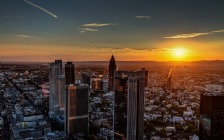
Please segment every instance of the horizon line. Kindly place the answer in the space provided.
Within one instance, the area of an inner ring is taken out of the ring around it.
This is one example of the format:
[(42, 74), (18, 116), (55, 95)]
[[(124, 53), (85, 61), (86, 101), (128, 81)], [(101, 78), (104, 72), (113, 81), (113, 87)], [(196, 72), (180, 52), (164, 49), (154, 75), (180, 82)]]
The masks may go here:
[[(14, 60), (10, 61), (0, 61), (0, 64), (5, 63), (48, 63), (55, 62), (53, 61), (56, 60), (62, 60), (62, 62), (109, 62), (109, 59), (108, 61), (104, 60), (103, 61), (101, 60), (93, 60), (95, 61), (89, 60), (83, 60), (73, 61), (75, 60), (63, 61), (62, 59), (55, 59), (54, 60), (50, 61), (25, 61), (17, 60), (19, 61)], [(188, 61), (184, 60), (180, 61), (170, 60), (165, 61), (163, 60), (159, 61), (155, 60), (120, 60), (115, 62), (193, 62), (208, 61), (224, 61), (224, 59), (211, 59), (209, 60), (194, 60)]]

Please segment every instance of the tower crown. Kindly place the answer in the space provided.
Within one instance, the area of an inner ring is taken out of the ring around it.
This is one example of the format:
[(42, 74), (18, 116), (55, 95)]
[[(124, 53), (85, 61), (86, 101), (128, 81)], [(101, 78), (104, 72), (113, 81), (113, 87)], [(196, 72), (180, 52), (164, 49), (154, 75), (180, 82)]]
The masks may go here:
[(112, 66), (115, 66), (115, 71), (116, 69), (116, 62), (114, 56), (112, 55), (111, 59), (109, 64)]
[(112, 56), (110, 62), (115, 61), (113, 54)]

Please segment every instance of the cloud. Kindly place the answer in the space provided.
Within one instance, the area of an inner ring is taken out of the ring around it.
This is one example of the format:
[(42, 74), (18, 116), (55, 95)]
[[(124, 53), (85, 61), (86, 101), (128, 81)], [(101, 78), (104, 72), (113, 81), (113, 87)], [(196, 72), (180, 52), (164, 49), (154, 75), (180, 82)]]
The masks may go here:
[(213, 33), (219, 33), (224, 32), (224, 28), (223, 30), (217, 30), (211, 32)]
[(151, 16), (135, 16), (135, 18), (142, 19), (151, 19)]
[(105, 23), (101, 24), (97, 23), (92, 23), (88, 24), (84, 24), (81, 26), (88, 27), (97, 27), (108, 26), (115, 25), (117, 24), (109, 23)]
[(182, 34), (173, 36), (165, 37), (163, 38), (174, 39), (182, 39), (189, 38), (193, 38), (201, 36), (209, 35), (211, 33), (191, 33), (187, 34)]
[(98, 29), (88, 28), (76, 28), (81, 32), (79, 33), (91, 32), (95, 32), (100, 31)]
[(175, 49), (163, 48), (113, 48), (108, 47), (104, 48), (101, 48), (104, 52), (109, 53), (144, 53), (156, 51), (172, 51)]
[(58, 18), (56, 15), (45, 9), (40, 6), (37, 5), (33, 3), (28, 1), (29, 0), (24, 0), (24, 2), (25, 2), (32, 6), (37, 8), (42, 11), (55, 18)]
[(26, 35), (16, 35), (17, 37), (26, 38), (30, 38), (32, 36)]
[(80, 32), (81, 33), (89, 32), (93, 32), (100, 31), (98, 29), (88, 28), (86, 27), (101, 27), (115, 25), (117, 24), (109, 23), (88, 23), (90, 24), (86, 24), (80, 25), (87, 28), (77, 28)]
[(224, 32), (223, 28), (222, 30), (217, 30), (208, 32), (204, 32), (194, 33), (182, 34), (171, 36), (164, 37), (164, 38), (171, 39), (180, 39), (193, 38), (203, 36), (209, 35), (217, 33), (221, 33)]

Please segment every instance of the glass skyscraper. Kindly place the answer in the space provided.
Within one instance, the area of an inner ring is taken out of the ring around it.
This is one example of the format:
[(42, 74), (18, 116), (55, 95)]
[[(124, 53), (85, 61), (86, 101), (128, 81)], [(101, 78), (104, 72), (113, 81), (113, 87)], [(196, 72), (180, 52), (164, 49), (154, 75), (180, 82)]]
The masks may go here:
[(71, 84), (67, 86), (66, 103), (66, 123), (65, 128), (67, 135), (71, 134), (72, 132), (74, 133), (78, 133), (80, 132), (86, 135), (88, 135), (89, 128), (88, 130), (89, 124), (89, 89), (88, 85), (85, 84), (81, 85), (73, 85)]
[(114, 90), (115, 94), (114, 115), (114, 139), (117, 140), (121, 140), (125, 139), (130, 140), (141, 140), (143, 139), (144, 127), (144, 99), (145, 77), (145, 71), (138, 71), (134, 72), (124, 71), (114, 71)]
[(205, 93), (201, 95), (200, 104), (200, 125), (199, 132), (200, 140), (220, 140), (224, 138), (224, 97), (223, 93)]
[(65, 65), (65, 71), (66, 85), (73, 84), (75, 84), (75, 67), (73, 63), (71, 62), (67, 62)]
[(62, 60), (55, 60), (55, 62), (51, 63), (50, 62), (49, 78), (50, 87), (49, 104), (49, 116), (50, 118), (54, 117), (54, 116), (58, 110), (59, 106), (59, 96), (58, 83), (58, 79), (59, 75), (62, 75)]

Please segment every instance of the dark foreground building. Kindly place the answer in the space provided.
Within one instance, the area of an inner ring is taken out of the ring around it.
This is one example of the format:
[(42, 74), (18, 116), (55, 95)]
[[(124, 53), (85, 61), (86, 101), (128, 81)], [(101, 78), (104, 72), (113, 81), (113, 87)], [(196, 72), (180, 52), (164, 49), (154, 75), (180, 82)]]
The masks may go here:
[(200, 128), (199, 132), (200, 140), (219, 140), (224, 139), (224, 94), (222, 93), (206, 93), (201, 95), (200, 108)]
[(72, 133), (82, 133), (86, 135), (88, 135), (89, 129), (88, 130), (89, 126), (89, 94), (88, 89), (89, 89), (88, 85), (85, 84), (81, 85), (74, 85), (70, 84), (67, 88), (66, 107), (66, 124), (65, 128), (67, 135), (70, 135)]
[(116, 63), (113, 55), (112, 55), (109, 65), (109, 83), (108, 90), (111, 91), (113, 90), (114, 78), (114, 72), (116, 69)]
[(115, 94), (114, 115), (114, 139), (117, 140), (143, 140), (144, 120), (144, 98), (145, 76), (145, 71), (138, 71), (134, 72), (124, 71), (114, 71), (114, 90)]
[(65, 71), (66, 85), (73, 84), (75, 84), (75, 65), (71, 62), (67, 62), (65, 65)]

